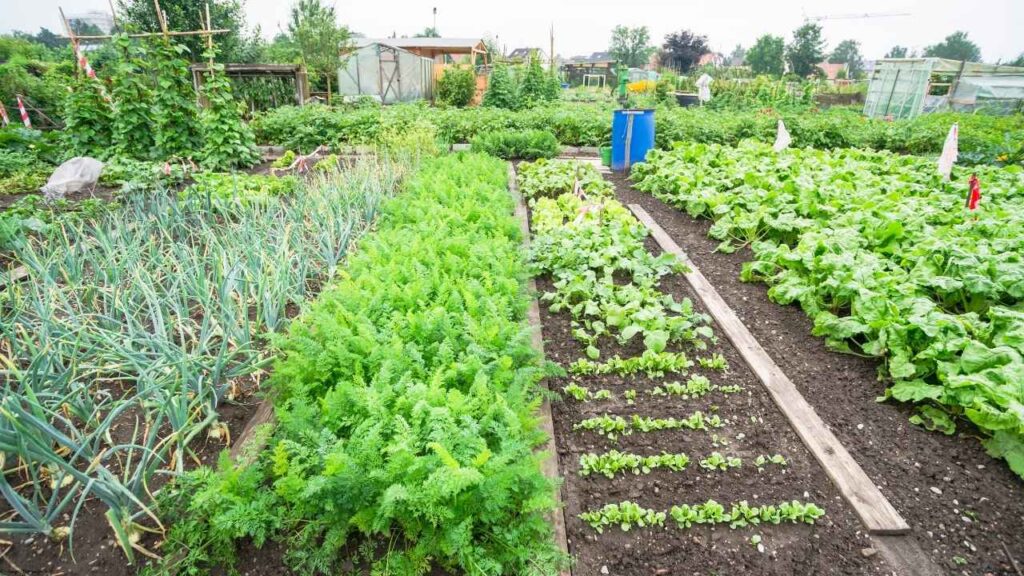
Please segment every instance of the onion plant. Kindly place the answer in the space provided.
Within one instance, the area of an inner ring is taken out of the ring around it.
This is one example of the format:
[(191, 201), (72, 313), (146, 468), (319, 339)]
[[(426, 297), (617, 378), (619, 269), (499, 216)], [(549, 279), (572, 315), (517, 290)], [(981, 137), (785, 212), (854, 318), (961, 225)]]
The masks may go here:
[(102, 502), (119, 542), (131, 558), (134, 536), (150, 513), (155, 475), (181, 472), (190, 458), (189, 442), (218, 420), (217, 409), (234, 379), (259, 371), (268, 364), (267, 336), (284, 328), (290, 307), (300, 306), (314, 288), (333, 275), (358, 236), (368, 228), (382, 199), (392, 193), (411, 161), (381, 158), (363, 161), (339, 172), (319, 173), (290, 196), (247, 201), (204, 193), (182, 198), (163, 188), (129, 192), (122, 209), (92, 222), (68, 224), (55, 235), (22, 244), (14, 256), (31, 271), (28, 281), (7, 285), (0, 294), (0, 490), (11, 511), (0, 517), (0, 532), (43, 533), (55, 538), (67, 537), (84, 502), (92, 497)]

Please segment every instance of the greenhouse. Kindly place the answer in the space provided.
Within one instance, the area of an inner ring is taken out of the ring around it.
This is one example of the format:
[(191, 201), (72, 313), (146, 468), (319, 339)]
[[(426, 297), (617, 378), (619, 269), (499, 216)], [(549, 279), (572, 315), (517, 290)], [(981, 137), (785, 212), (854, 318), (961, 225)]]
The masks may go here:
[(903, 59), (886, 59), (876, 62), (865, 101), (864, 114), (870, 117), (904, 119), (935, 111), (956, 111), (971, 112), (979, 110), (1003, 114), (1020, 111), (1024, 105), (1024, 68), (936, 58), (907, 58)]

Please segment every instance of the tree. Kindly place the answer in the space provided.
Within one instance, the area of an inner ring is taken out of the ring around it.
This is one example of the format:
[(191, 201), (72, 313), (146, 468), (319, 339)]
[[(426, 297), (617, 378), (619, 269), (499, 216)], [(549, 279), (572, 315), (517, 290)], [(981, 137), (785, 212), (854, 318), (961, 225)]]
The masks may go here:
[(906, 58), (909, 50), (905, 47), (899, 45), (895, 45), (885, 54), (884, 58)]
[[(245, 61), (243, 55), (251, 44), (259, 39), (247, 34), (244, 12), (241, 0), (209, 0), (209, 7), (213, 29), (227, 29), (228, 33), (215, 35), (217, 50), (223, 61), (236, 62)], [(199, 30), (204, 28), (205, 14), (205, 4), (194, 0), (161, 0), (160, 7), (167, 16), (167, 24), (172, 30), (185, 31)], [(135, 31), (155, 32), (161, 30), (152, 0), (118, 0), (119, 10), (119, 23), (124, 27), (131, 28)], [(206, 48), (206, 40), (201, 36), (182, 36), (179, 41), (189, 49), (191, 61), (198, 61)]]
[(842, 63), (847, 65), (847, 73), (849, 78), (856, 78), (863, 72), (864, 68), (863, 59), (859, 50), (859, 42), (849, 39), (839, 43), (829, 58), (829, 63)]
[(747, 51), (742, 45), (738, 44), (736, 46), (730, 55), (729, 60), (729, 65), (734, 66), (741, 66), (745, 64)]
[(432, 27), (427, 27), (424, 31), (416, 37), (436, 38), (440, 38), (440, 35), (436, 28)]
[(801, 77), (806, 77), (815, 73), (818, 64), (824, 60), (825, 55), (826, 43), (822, 36), (822, 29), (820, 25), (809, 22), (796, 29), (793, 34), (793, 41), (786, 48), (786, 58), (793, 73)]
[(958, 31), (945, 38), (942, 42), (926, 47), (924, 51), (924, 56), (929, 57), (937, 57), (958, 60), (977, 62), (981, 62), (981, 52), (979, 47), (967, 38), (967, 33), (962, 31)]
[(661, 55), (662, 63), (680, 72), (688, 72), (698, 62), (702, 55), (708, 52), (707, 36), (699, 36), (688, 30), (683, 30), (678, 32), (668, 34), (662, 47)]
[(776, 76), (781, 76), (784, 71), (784, 38), (767, 34), (758, 38), (753, 46), (747, 51), (746, 60), (755, 74), (764, 74)]
[(1009, 65), (1014, 66), (1024, 67), (1024, 52), (1022, 52), (1017, 58), (1017, 59), (1009, 63)]
[(650, 39), (647, 27), (631, 28), (619, 25), (613, 29), (609, 51), (612, 57), (621, 64), (630, 67), (640, 67), (646, 64), (654, 49), (649, 45)]
[(349, 42), (350, 34), (346, 27), (338, 26), (333, 6), (324, 6), (320, 0), (300, 0), (292, 8), (290, 21), (288, 25), (289, 33), (301, 53), (303, 62), (316, 74), (325, 77), (329, 102), (331, 95), (331, 78), (342, 64), (341, 49)]

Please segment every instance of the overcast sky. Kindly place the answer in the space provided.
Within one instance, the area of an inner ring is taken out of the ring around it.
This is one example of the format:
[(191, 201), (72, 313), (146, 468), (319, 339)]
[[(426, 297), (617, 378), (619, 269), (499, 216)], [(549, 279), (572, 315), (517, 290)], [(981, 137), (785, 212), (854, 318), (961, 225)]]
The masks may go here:
[[(548, 48), (549, 26), (554, 25), (556, 53), (569, 56), (607, 49), (611, 29), (618, 24), (649, 27), (654, 44), (660, 44), (666, 33), (686, 28), (708, 36), (712, 49), (727, 53), (738, 43), (749, 47), (760, 34), (770, 33), (790, 38), (791, 31), (802, 23), (804, 16), (831, 16), (870, 13), (910, 13), (906, 16), (826, 20), (821, 22), (830, 48), (847, 37), (860, 41), (865, 58), (880, 58), (894, 43), (918, 49), (936, 42), (955, 30), (966, 30), (981, 49), (984, 61), (1009, 60), (1024, 52), (1024, 0), (729, 0), (725, 1), (589, 0), (429, 0), (420, 2), (408, 0), (324, 0), (336, 6), (340, 22), (369, 37), (415, 34), (432, 24), (432, 7), (438, 7), (437, 26), (443, 36), (456, 37), (498, 36), (499, 42), (509, 50), (528, 46)], [(57, 6), (62, 6), (67, 14), (93, 9), (109, 10), (107, 0), (0, 0), (0, 33), (16, 29), (34, 31), (43, 25), (57, 32), (61, 29)], [(287, 18), (289, 0), (244, 0), (250, 26), (260, 25), (265, 36), (272, 36)]]

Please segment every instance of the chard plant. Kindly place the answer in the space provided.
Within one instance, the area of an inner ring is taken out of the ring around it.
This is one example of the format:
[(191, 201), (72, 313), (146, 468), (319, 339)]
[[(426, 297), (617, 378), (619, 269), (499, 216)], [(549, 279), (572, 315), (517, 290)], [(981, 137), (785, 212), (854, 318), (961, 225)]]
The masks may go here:
[(729, 469), (741, 467), (742, 463), (741, 459), (737, 457), (727, 457), (716, 451), (704, 458), (700, 459), (699, 464), (704, 470), (719, 471), (725, 471)]
[(628, 453), (623, 453), (615, 450), (600, 454), (587, 453), (580, 456), (580, 466), (579, 475), (584, 476), (599, 473), (610, 479), (621, 473), (630, 472), (635, 475), (648, 474), (655, 469), (663, 468), (676, 472), (685, 470), (690, 461), (689, 457), (685, 454), (680, 453), (676, 454), (662, 453), (658, 455), (643, 455)]
[(645, 527), (652, 526), (663, 527), (667, 518), (671, 518), (679, 528), (687, 529), (695, 525), (729, 525), (731, 530), (761, 524), (803, 523), (812, 524), (825, 515), (825, 510), (812, 503), (807, 503), (796, 500), (750, 507), (746, 500), (731, 504), (727, 507), (713, 500), (709, 500), (703, 503), (674, 505), (666, 512), (646, 508), (629, 501), (607, 504), (598, 510), (581, 513), (579, 517), (599, 533), (603, 533), (604, 529), (611, 526), (617, 526), (623, 531), (628, 531), (634, 526)]

